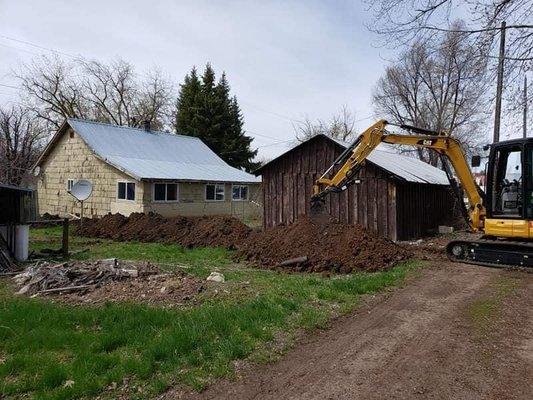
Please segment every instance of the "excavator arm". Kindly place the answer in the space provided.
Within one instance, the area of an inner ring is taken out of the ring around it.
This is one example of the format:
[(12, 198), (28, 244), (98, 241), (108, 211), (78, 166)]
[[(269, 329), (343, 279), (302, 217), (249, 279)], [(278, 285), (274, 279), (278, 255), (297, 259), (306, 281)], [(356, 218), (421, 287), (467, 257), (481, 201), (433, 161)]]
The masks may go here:
[[(423, 129), (404, 125), (399, 126), (418, 134), (410, 135), (401, 135), (388, 132), (385, 128), (389, 123), (384, 120), (380, 120), (364, 131), (335, 161), (332, 165), (321, 177), (317, 179), (313, 187), (312, 208), (321, 207), (324, 197), (331, 192), (339, 192), (345, 189), (356, 180), (359, 172), (370, 153), (381, 143), (385, 143), (410, 146), (431, 149), (444, 156), (449, 160), (464, 190), (469, 202), (469, 224), (473, 231), (482, 230), (485, 214), (482, 198), (464, 154), (461, 144), (452, 137)], [(326, 177), (338, 166), (337, 172), (330, 178)]]

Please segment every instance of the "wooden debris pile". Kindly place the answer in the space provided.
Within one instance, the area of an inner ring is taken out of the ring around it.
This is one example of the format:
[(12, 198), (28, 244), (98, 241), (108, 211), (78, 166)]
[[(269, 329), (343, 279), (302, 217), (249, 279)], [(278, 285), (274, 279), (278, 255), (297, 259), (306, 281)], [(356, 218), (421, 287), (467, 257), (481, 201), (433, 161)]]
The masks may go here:
[(86, 293), (110, 282), (157, 274), (159, 270), (149, 263), (142, 263), (135, 265), (114, 259), (107, 259), (90, 262), (76, 261), (58, 263), (40, 262), (28, 268), (23, 272), (17, 275), (13, 279), (20, 288), (17, 294), (36, 295), (58, 293)]
[(17, 267), (13, 260), (12, 255), (5, 240), (1, 234), (0, 237), (0, 273), (8, 273), (17, 269)]

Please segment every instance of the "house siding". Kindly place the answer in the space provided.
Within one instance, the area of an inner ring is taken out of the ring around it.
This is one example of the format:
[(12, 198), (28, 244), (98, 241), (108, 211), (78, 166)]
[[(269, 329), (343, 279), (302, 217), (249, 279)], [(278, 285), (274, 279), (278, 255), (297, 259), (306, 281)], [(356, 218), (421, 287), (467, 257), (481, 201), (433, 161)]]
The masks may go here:
[(41, 171), (37, 182), (39, 214), (48, 213), (63, 216), (80, 213), (80, 204), (67, 191), (67, 179), (87, 179), (93, 183), (93, 192), (90, 198), (84, 202), (84, 216), (102, 216), (110, 212), (120, 212), (128, 215), (132, 212), (142, 212), (143, 186), (136, 182), (136, 201), (129, 201), (117, 200), (117, 182), (121, 180), (135, 182), (134, 179), (96, 157), (79, 136), (69, 128), (58, 140), (48, 155), (40, 165)]
[(166, 216), (185, 215), (183, 216), (212, 215), (229, 214), (241, 218), (260, 218), (262, 214), (262, 197), (260, 184), (245, 184), (249, 189), (249, 196), (247, 201), (232, 201), (232, 183), (225, 183), (225, 197), (224, 201), (205, 201), (205, 183), (195, 182), (178, 182), (179, 186), (178, 192), (179, 196), (179, 202), (154, 202), (152, 191), (154, 182), (143, 182), (144, 186), (143, 192), (144, 196), (145, 212), (154, 212)]

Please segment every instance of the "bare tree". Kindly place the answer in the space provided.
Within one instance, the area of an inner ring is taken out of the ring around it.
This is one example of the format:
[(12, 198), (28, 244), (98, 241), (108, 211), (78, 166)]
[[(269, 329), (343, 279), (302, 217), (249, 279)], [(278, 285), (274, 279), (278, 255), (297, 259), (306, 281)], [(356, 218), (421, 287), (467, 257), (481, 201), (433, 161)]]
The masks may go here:
[[(393, 122), (401, 124), (409, 124), (438, 131), (445, 131), (461, 140), (465, 146), (470, 149), (477, 146), (482, 135), (478, 127), (486, 104), (486, 99), (480, 95), (487, 84), (485, 64), (480, 65), (475, 46), (462, 38), (462, 33), (448, 32), (437, 46), (428, 46), (426, 41), (418, 41), (400, 55), (396, 63), (386, 69), (384, 76), (378, 81), (373, 94), (373, 101), (376, 113)], [(438, 164), (437, 154), (419, 149), (417, 151), (419, 158), (434, 165)]]
[(35, 112), (38, 118), (44, 121), (49, 126), (54, 129), (58, 128), (66, 117), (72, 117), (87, 118), (87, 107), (81, 95), (80, 86), (73, 78), (73, 65), (65, 62), (56, 57), (46, 57), (42, 56), (23, 66), (22, 71), (17, 75), (24, 93), (23, 100), (27, 103), (27, 107)]
[(28, 183), (31, 169), (38, 157), (41, 150), (42, 140), (44, 136), (44, 130), (42, 126), (31, 112), (22, 108), (17, 106), (9, 108), (0, 108), (0, 182), (13, 185), (19, 185)]
[(167, 126), (172, 96), (170, 85), (158, 70), (149, 71), (145, 79), (139, 79), (132, 65), (120, 59), (108, 64), (93, 60), (78, 59), (67, 62), (57, 58), (43, 57), (24, 66), (17, 75), (25, 92), (29, 108), (35, 111), (38, 117), (46, 122), (50, 128), (57, 129), (66, 117), (84, 118), (103, 122), (138, 127), (146, 120), (150, 120), (155, 128), (161, 129)]
[[(522, 80), (525, 73), (531, 70), (533, 62), (533, 0), (409, 0), (405, 1), (391, 0), (365, 0), (374, 15), (373, 21), (368, 24), (369, 29), (381, 35), (386, 45), (396, 46), (401, 45), (410, 45), (416, 41), (440, 38), (450, 32), (462, 34), (461, 38), (475, 44), (481, 63), (487, 63), (489, 71), (495, 78), (498, 58), (497, 53), (502, 21), (506, 21), (506, 49), (504, 81), (505, 87), (513, 87)], [(505, 95), (507, 102), (517, 102), (516, 96), (506, 90)], [(454, 22), (457, 16), (467, 19), (464, 25), (459, 27)], [(533, 100), (532, 92), (529, 101)], [(511, 105), (510, 110), (515, 108)]]
[(293, 125), (298, 143), (299, 142), (303, 142), (317, 135), (321, 134), (344, 141), (348, 141), (354, 137), (357, 133), (355, 130), (355, 116), (344, 104), (340, 111), (332, 116), (329, 121), (319, 120), (313, 121), (308, 118), (306, 118), (300, 123)]

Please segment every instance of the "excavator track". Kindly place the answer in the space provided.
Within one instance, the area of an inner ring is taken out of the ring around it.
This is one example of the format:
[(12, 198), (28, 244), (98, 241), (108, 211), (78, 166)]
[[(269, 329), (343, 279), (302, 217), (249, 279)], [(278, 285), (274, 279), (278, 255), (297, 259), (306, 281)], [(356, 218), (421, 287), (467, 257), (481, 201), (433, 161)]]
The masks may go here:
[(451, 261), (500, 268), (520, 270), (529, 272), (533, 272), (533, 242), (524, 242), (504, 240), (480, 239), (475, 241), (458, 240), (452, 241), (446, 246), (446, 254)]

